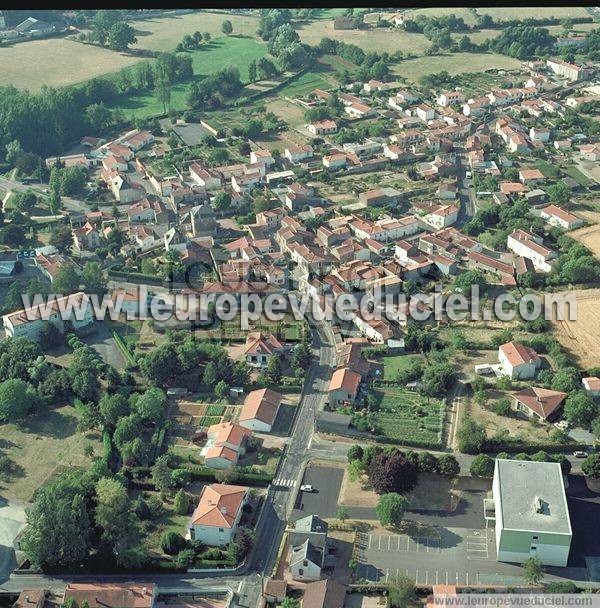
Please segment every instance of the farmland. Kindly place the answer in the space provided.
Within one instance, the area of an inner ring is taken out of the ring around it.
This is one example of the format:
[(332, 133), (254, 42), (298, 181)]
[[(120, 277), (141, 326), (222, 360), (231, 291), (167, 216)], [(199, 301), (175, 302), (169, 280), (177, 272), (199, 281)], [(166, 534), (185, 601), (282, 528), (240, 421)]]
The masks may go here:
[[(254, 60), (266, 55), (266, 45), (251, 39), (232, 36), (217, 38), (191, 53), (195, 78), (200, 79), (205, 76), (218, 71), (229, 65), (235, 65), (239, 70), (243, 82), (248, 80), (248, 65)], [(158, 101), (153, 92), (143, 92), (130, 95), (121, 99), (111, 107), (115, 109), (121, 109), (128, 115), (143, 117), (159, 114), (163, 112), (163, 106)], [(171, 91), (171, 109), (182, 110), (186, 108), (186, 99), (190, 82), (176, 84)]]
[(591, 17), (584, 7), (570, 6), (545, 6), (543, 9), (539, 7), (528, 7), (516, 6), (509, 8), (477, 8), (479, 14), (487, 14), (497, 21), (505, 21), (517, 19), (522, 20), (530, 18), (539, 18), (543, 12), (543, 18), (548, 18), (552, 17), (560, 19), (572, 18)]
[(325, 37), (337, 40), (341, 40), (349, 44), (354, 44), (366, 51), (374, 51), (381, 52), (383, 48), (390, 53), (400, 50), (404, 53), (423, 54), (431, 44), (424, 35), (417, 33), (410, 33), (394, 28), (379, 28), (367, 30), (333, 30), (333, 20), (319, 20), (304, 25), (297, 30), (302, 41), (311, 45), (317, 45)]
[(189, 14), (136, 21), (132, 23), (136, 30), (136, 35), (138, 39), (137, 48), (163, 52), (173, 50), (186, 34), (192, 34), (198, 30), (202, 33), (207, 32), (214, 38), (222, 35), (221, 26), (225, 19), (231, 21), (234, 33), (249, 37), (255, 37), (258, 23), (258, 18), (251, 16), (243, 16), (227, 13), (221, 13), (204, 11)]
[(425, 397), (413, 392), (397, 387), (386, 387), (372, 391), (371, 396), (376, 408), (375, 419), (382, 432), (388, 438), (403, 443), (426, 446), (442, 446), (442, 439), (445, 408), (443, 402)]
[(84, 447), (88, 444), (92, 446), (95, 455), (100, 457), (101, 447), (98, 434), (92, 433), (82, 433), (77, 430), (79, 414), (72, 406), (63, 406), (34, 416), (24, 424), (20, 426), (13, 424), (0, 425), (0, 454), (8, 457), (13, 462), (13, 471), (7, 476), (9, 481), (0, 483), (0, 490), (3, 497), (29, 502), (36, 490), (55, 474), (68, 469), (89, 466), (91, 458), (85, 455)]
[(58, 38), (52, 38), (44, 40), (36, 40), (2, 47), (2, 69), (0, 73), (0, 86), (12, 85), (18, 88), (39, 91), (43, 85), (58, 87), (75, 84), (137, 63), (139, 58), (90, 45), (83, 44), (70, 40)]
[[(565, 292), (565, 295), (575, 296), (577, 303), (577, 309), (576, 320), (553, 321), (556, 337), (566, 349), (572, 353), (581, 367), (585, 369), (600, 365), (600, 311), (597, 304), (600, 293), (600, 289), (590, 289)], [(595, 232), (596, 254), (597, 254), (600, 236)]]
[(507, 56), (491, 53), (484, 54), (454, 53), (446, 55), (422, 57), (401, 62), (393, 68), (395, 73), (411, 82), (416, 82), (424, 75), (435, 73), (445, 70), (452, 75), (464, 73), (479, 72), (494, 68), (506, 70), (520, 68), (520, 61)]

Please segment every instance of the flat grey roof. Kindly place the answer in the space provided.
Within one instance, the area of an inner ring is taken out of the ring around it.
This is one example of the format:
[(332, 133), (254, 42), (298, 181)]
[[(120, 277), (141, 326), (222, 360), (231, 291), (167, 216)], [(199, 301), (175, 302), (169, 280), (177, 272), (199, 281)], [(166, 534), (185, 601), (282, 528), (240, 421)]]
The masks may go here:
[[(503, 529), (534, 531), (564, 534), (572, 534), (566, 497), (560, 464), (556, 463), (497, 459), (495, 473), (498, 477), (499, 497), (497, 504), (501, 510)], [(540, 499), (541, 512), (536, 511), (536, 498)]]

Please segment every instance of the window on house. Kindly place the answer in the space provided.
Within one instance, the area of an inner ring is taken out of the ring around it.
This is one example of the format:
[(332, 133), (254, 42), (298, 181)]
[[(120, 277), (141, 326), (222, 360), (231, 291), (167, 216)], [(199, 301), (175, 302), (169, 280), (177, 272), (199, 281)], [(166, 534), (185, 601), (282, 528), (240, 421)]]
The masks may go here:
[(299, 575), (302, 576), (304, 572), (304, 571), (303, 569), (299, 569)]
[(224, 529), (223, 528), (219, 528), (219, 532), (224, 532)]

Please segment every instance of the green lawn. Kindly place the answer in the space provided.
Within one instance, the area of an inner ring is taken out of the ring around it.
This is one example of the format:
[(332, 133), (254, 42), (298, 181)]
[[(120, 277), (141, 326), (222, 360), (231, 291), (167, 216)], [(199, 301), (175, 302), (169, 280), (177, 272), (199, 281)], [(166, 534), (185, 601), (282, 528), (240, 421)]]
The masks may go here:
[(328, 90), (332, 87), (331, 83), (321, 76), (320, 74), (308, 71), (291, 82), (278, 91), (278, 95), (282, 97), (288, 97), (292, 98), (306, 95), (314, 89), (317, 88)]
[(445, 406), (443, 402), (436, 399), (430, 399), (413, 392), (397, 387), (387, 387), (371, 391), (371, 397), (378, 410), (375, 414), (375, 419), (385, 437), (409, 445), (421, 445), (425, 447), (441, 446)]
[(559, 168), (545, 160), (537, 160), (535, 163), (535, 167), (539, 169), (543, 174), (547, 178), (553, 178), (555, 179), (559, 177), (560, 173)]
[[(251, 62), (267, 54), (266, 45), (249, 38), (241, 38), (233, 36), (217, 38), (198, 49), (191, 52), (195, 79), (201, 80), (205, 76), (218, 71), (229, 65), (234, 65), (239, 69), (242, 81), (248, 82), (248, 67)], [(121, 109), (127, 116), (134, 115), (140, 117), (146, 117), (163, 113), (163, 105), (157, 101), (155, 93), (150, 91), (133, 94), (122, 98), (112, 105), (110, 109)], [(179, 83), (172, 88), (170, 108), (176, 110), (182, 110), (186, 108), (186, 98), (191, 82)]]
[(397, 375), (399, 371), (404, 370), (415, 360), (422, 360), (423, 356), (416, 354), (406, 355), (388, 356), (383, 358), (382, 361), (384, 365), (384, 380), (388, 380), (392, 381), (396, 380)]
[(574, 166), (570, 166), (562, 169), (563, 173), (564, 173), (572, 178), (579, 184), (583, 187), (587, 187), (590, 183), (590, 179), (586, 176)]

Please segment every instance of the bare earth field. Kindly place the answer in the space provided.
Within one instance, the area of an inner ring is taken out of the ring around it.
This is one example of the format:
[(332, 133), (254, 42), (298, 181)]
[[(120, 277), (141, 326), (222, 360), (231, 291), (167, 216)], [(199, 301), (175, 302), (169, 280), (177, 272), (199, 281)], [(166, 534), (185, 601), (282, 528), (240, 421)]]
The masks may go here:
[(529, 18), (554, 17), (560, 19), (579, 17), (591, 17), (584, 7), (570, 6), (560, 6), (528, 7), (517, 6), (509, 8), (477, 8), (478, 14), (488, 14), (492, 16), (494, 20), (501, 21), (517, 19), (523, 20)]
[(599, 260), (600, 258), (600, 224), (595, 224), (595, 225), (584, 227), (573, 231), (569, 233), (569, 236), (578, 241), (588, 248)]
[(431, 44), (422, 34), (405, 32), (396, 28), (380, 28), (365, 30), (333, 30), (333, 20), (321, 20), (307, 24), (298, 30), (302, 42), (312, 45), (316, 45), (325, 37), (356, 45), (366, 51), (386, 51), (392, 53), (398, 50), (418, 54), (424, 53)]
[(135, 29), (138, 40), (137, 48), (159, 51), (172, 51), (186, 34), (192, 34), (196, 31), (209, 32), (213, 38), (223, 35), (221, 30), (222, 22), (226, 19), (232, 22), (234, 34), (255, 37), (258, 21), (257, 17), (215, 13), (209, 12), (200, 12), (191, 14), (130, 22)]
[(483, 54), (461, 53), (454, 53), (447, 55), (422, 57), (400, 62), (393, 69), (394, 73), (405, 78), (409, 81), (416, 82), (424, 75), (435, 73), (445, 70), (451, 75), (479, 72), (494, 68), (507, 70), (520, 68), (520, 60), (503, 55), (491, 53)]
[[(600, 289), (566, 291), (565, 294), (574, 294), (577, 302), (577, 319), (573, 321), (568, 320), (560, 321), (553, 321), (554, 330), (557, 338), (577, 359), (580, 366), (585, 369), (600, 365), (600, 309), (597, 304), (600, 299)], [(600, 237), (597, 237), (596, 243), (600, 243)]]
[(90, 45), (86, 45), (70, 40), (54, 38), (50, 39), (29, 41), (1, 48), (2, 69), (0, 71), (0, 85), (13, 85), (18, 88), (34, 91), (40, 90), (43, 85), (58, 87), (74, 84), (132, 65), (139, 61), (138, 58)]

